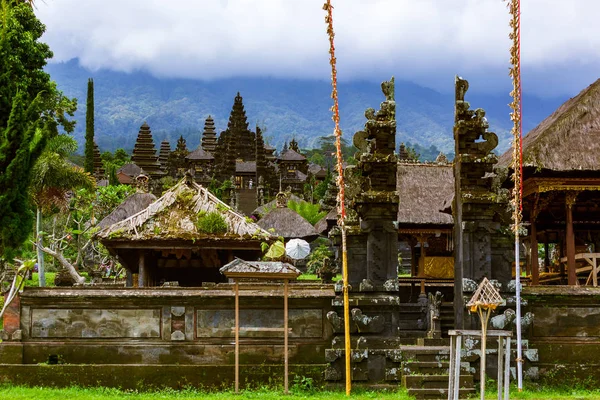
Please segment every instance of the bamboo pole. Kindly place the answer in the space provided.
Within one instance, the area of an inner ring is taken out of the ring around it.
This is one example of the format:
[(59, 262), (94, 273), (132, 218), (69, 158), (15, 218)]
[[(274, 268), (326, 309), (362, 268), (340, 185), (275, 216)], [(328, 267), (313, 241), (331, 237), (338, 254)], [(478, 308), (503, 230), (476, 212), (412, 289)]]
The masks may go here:
[(235, 393), (239, 393), (239, 285), (236, 279), (234, 284), (235, 298)]
[(519, 393), (522, 389), (522, 369), (521, 322), (521, 306), (519, 248), (519, 229), (521, 225), (522, 210), (522, 108), (521, 69), (521, 56), (520, 37), (521, 33), (520, 10), (520, 0), (509, 0), (508, 5), (509, 11), (511, 18), (510, 23), (511, 31), (508, 37), (513, 41), (510, 51), (510, 58), (511, 66), (509, 75), (511, 76), (513, 83), (513, 89), (511, 93), (513, 100), (510, 105), (512, 109), (511, 118), (514, 124), (512, 130), (513, 138), (513, 178), (514, 184), (513, 203), (514, 211), (513, 216), (514, 224), (513, 226), (515, 238), (516, 306), (517, 348), (517, 380)]
[(284, 390), (285, 394), (288, 394), (288, 279), (285, 279), (284, 282)]
[(331, 96), (334, 104), (332, 108), (333, 116), (332, 118), (335, 124), (334, 132), (336, 139), (336, 153), (337, 163), (336, 167), (338, 174), (337, 178), (338, 194), (338, 212), (340, 216), (338, 220), (338, 224), (341, 230), (342, 250), (343, 299), (344, 305), (345, 369), (345, 381), (346, 395), (349, 396), (351, 392), (351, 359), (350, 326), (349, 298), (348, 289), (348, 277), (347, 254), (345, 220), (346, 215), (345, 208), (345, 198), (343, 168), (343, 160), (341, 148), (341, 140), (342, 132), (339, 126), (339, 109), (337, 85), (337, 76), (334, 37), (333, 21), (331, 0), (327, 0), (323, 7), (327, 14), (325, 18), (330, 47), (330, 59), (332, 82), (332, 92)]

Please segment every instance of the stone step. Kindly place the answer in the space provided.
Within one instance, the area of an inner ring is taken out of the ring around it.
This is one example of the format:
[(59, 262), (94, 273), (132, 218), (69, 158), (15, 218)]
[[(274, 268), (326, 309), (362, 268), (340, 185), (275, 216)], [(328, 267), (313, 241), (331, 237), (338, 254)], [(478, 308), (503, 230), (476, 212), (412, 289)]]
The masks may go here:
[[(402, 383), (407, 389), (414, 388), (441, 389), (447, 389), (449, 382), (449, 375), (445, 374), (446, 375), (402, 375)], [(461, 375), (459, 379), (459, 384), (460, 388), (474, 388), (474, 381), (472, 375)]]
[(417, 361), (449, 361), (450, 351), (450, 346), (402, 346), (398, 349), (401, 351), (404, 360)]
[(448, 338), (433, 339), (431, 338), (418, 338), (416, 344), (420, 346), (449, 346), (450, 344), (450, 339)]
[[(449, 370), (449, 361), (403, 361), (402, 364), (402, 373), (406, 375), (444, 375), (448, 374)], [(461, 365), (461, 369), (464, 373), (469, 371), (469, 364), (462, 362)]]
[[(425, 399), (447, 399), (448, 393), (448, 389), (438, 389), (416, 388), (408, 388), (408, 395), (413, 396), (418, 400)], [(472, 396), (476, 392), (474, 388), (464, 389), (461, 388), (459, 391), (459, 399), (466, 399)]]

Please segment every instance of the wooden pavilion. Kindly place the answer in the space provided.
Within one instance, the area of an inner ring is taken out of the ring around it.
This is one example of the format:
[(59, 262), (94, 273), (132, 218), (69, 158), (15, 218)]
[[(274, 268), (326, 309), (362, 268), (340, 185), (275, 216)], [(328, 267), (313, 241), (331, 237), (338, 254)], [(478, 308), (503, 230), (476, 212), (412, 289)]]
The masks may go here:
[[(523, 140), (523, 220), (528, 226), (531, 255), (527, 270), (532, 284), (567, 281), (569, 285), (589, 283), (596, 285), (597, 279), (595, 272), (600, 256), (600, 79), (562, 105), (527, 135)], [(511, 168), (513, 151), (509, 150), (499, 158), (499, 165)], [(543, 243), (544, 253), (543, 268), (539, 268), (539, 243)], [(555, 248), (554, 262), (551, 256), (551, 247)]]
[(135, 286), (158, 286), (166, 282), (176, 282), (180, 286), (201, 286), (203, 282), (222, 282), (224, 278), (218, 269), (238, 257), (248, 260), (257, 260), (261, 254), (261, 242), (271, 241), (272, 235), (234, 211), (203, 187), (194, 182), (192, 177), (188, 175), (161, 197), (142, 210), (99, 231), (97, 236), (110, 253), (118, 259), (128, 272), (128, 284)]
[(447, 278), (453, 278), (454, 274), (453, 239), (453, 220), (452, 215), (442, 211), (447, 203), (451, 202), (454, 195), (454, 182), (452, 164), (440, 160), (440, 162), (430, 163), (408, 162), (400, 161), (397, 168), (397, 186), (400, 200), (397, 217), (399, 240), (407, 242), (411, 249), (411, 273), (412, 277)]

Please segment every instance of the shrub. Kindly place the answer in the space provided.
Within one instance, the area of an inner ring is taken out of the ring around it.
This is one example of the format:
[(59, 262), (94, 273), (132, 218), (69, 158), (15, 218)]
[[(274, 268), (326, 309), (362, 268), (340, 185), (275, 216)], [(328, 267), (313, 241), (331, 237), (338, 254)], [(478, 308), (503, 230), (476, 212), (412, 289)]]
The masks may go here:
[(220, 213), (214, 211), (209, 213), (203, 212), (199, 213), (196, 226), (199, 232), (207, 234), (223, 234), (227, 233), (228, 229), (228, 225), (224, 218)]

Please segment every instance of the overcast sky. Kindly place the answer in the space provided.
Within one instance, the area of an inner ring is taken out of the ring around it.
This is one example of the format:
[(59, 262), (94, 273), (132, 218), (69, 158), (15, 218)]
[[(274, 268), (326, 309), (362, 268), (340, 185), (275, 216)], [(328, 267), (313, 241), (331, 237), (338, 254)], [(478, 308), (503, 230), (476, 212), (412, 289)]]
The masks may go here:
[[(44, 0), (37, 2), (37, 15), (48, 26), (44, 39), (54, 51), (56, 61), (66, 61), (78, 56), (83, 66), (93, 69), (106, 68), (124, 71), (144, 69), (158, 76), (210, 79), (237, 76), (264, 76), (329, 79), (328, 48), (322, 5), (325, 0)], [(471, 90), (497, 92), (509, 90), (511, 83), (508, 77), (509, 17), (505, 2), (500, 0), (333, 0), (338, 66), (340, 79), (380, 80), (391, 75), (445, 92), (453, 91), (453, 75), (459, 74), (471, 81)], [(544, 96), (573, 95), (600, 77), (600, 0), (524, 0), (522, 8), (522, 54), (524, 91)]]

